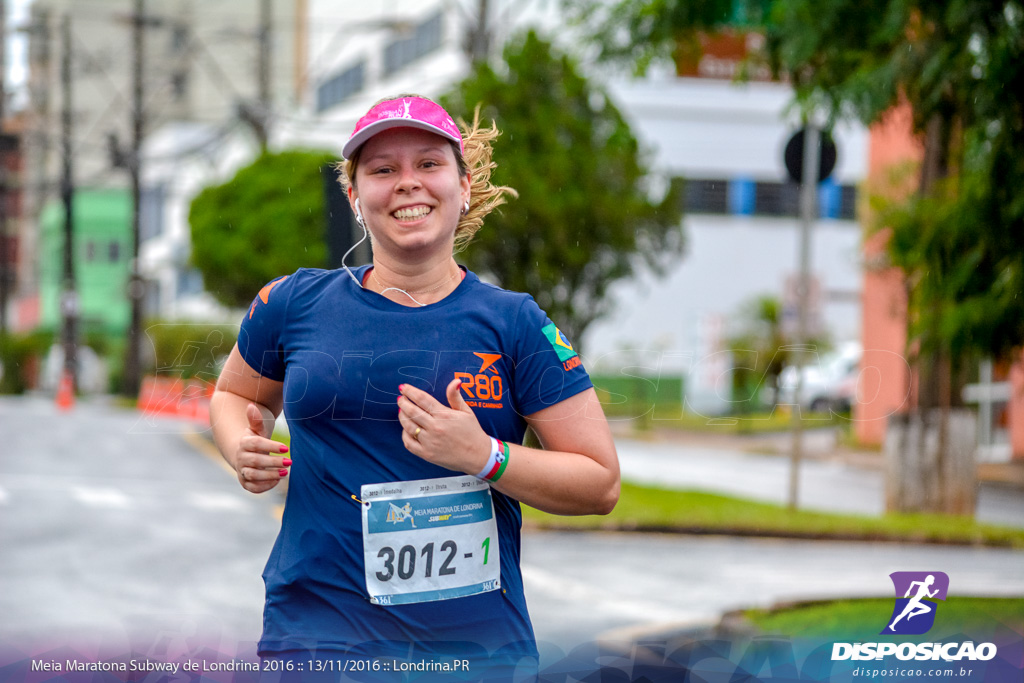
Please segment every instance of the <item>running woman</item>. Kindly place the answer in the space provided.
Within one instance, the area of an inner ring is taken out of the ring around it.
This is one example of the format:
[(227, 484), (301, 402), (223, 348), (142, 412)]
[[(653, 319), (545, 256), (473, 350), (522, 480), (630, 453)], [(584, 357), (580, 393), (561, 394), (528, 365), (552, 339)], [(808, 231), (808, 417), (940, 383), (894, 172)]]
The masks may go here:
[[(343, 182), (354, 214), (371, 239), (373, 263), (356, 268), (302, 269), (266, 284), (244, 316), (238, 340), (219, 379), (210, 410), (216, 443), (246, 490), (261, 494), (290, 479), (281, 529), (265, 568), (266, 600), (260, 655), (282, 674), (321, 661), (430, 662), (433, 667), (469, 661), (469, 676), (510, 680), (536, 674), (537, 649), (524, 595), (520, 564), (521, 503), (561, 515), (607, 514), (620, 494), (616, 450), (598, 398), (572, 344), (530, 297), (486, 284), (453, 257), (482, 226), (484, 217), (515, 191), (491, 184), (491, 144), (498, 131), (474, 121), (460, 129), (442, 107), (423, 97), (403, 96), (379, 101), (359, 120), (344, 147)], [(291, 451), (270, 438), (273, 421), (283, 410), (291, 430)], [(527, 426), (535, 431), (543, 449), (522, 446)], [(460, 680), (459, 672), (434, 668), (443, 680)]]

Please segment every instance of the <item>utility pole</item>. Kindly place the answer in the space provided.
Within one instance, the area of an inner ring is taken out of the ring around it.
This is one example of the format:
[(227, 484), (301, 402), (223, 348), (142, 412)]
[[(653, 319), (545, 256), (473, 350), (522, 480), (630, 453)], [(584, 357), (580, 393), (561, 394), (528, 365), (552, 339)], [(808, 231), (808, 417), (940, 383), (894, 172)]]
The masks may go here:
[(490, 43), (490, 36), (487, 28), (489, 13), (488, 0), (478, 0), (477, 24), (473, 29), (473, 33), (469, 36), (470, 60), (473, 65), (486, 61), (489, 55)]
[(72, 137), (73, 115), (73, 94), (71, 16), (66, 13), (62, 18), (61, 28), (62, 36), (61, 83), (62, 100), (61, 131), (62, 175), (61, 184), (61, 196), (64, 209), (63, 287), (61, 301), (63, 324), (64, 372), (71, 379), (72, 387), (77, 386), (77, 335), (79, 307), (79, 300), (76, 284), (74, 254), (74, 217), (73, 204), (74, 194)]
[(256, 33), (258, 55), (256, 60), (257, 72), (257, 101), (240, 102), (237, 106), (238, 115), (253, 129), (262, 150), (267, 150), (269, 139), (269, 123), (271, 108), (271, 89), (272, 25), (272, 0), (259, 0), (259, 26)]
[(139, 267), (140, 217), (141, 188), (140, 183), (141, 147), (144, 129), (143, 89), (145, 10), (145, 0), (135, 0), (131, 20), (133, 36), (132, 61), (132, 146), (128, 162), (131, 180), (132, 206), (132, 244), (128, 293), (131, 309), (131, 317), (127, 340), (122, 393), (126, 396), (133, 397), (137, 395), (141, 381), (141, 360), (140, 356), (143, 296), (144, 286)]
[(10, 256), (9, 252), (6, 209), (7, 199), (7, 170), (5, 165), (7, 152), (4, 128), (6, 113), (6, 85), (5, 81), (7, 40), (6, 35), (6, 0), (0, 0), (0, 154), (4, 155), (0, 159), (0, 338), (7, 335), (7, 305), (9, 297)]
[(263, 146), (266, 147), (268, 135), (269, 116), (271, 111), (271, 97), (272, 29), (272, 15), (273, 9), (272, 0), (260, 0), (260, 23), (258, 39), (259, 46), (258, 65), (259, 103), (261, 120), (263, 131)]

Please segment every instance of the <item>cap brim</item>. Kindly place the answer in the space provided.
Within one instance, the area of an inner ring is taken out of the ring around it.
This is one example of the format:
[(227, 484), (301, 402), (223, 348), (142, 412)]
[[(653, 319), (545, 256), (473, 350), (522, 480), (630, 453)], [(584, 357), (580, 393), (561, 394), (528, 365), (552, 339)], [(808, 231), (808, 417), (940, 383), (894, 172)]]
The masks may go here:
[(342, 149), (342, 154), (345, 159), (350, 159), (359, 147), (376, 134), (388, 129), (401, 127), (416, 128), (433, 133), (452, 141), (461, 146), (461, 140), (454, 137), (448, 132), (441, 128), (425, 122), (414, 119), (400, 118), (392, 118), (372, 122), (350, 137)]

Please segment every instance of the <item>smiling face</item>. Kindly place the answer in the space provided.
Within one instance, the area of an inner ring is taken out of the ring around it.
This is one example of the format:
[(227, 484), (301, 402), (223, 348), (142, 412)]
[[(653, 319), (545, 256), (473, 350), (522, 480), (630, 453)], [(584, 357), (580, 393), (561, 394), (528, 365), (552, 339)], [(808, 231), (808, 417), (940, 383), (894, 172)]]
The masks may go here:
[(400, 127), (383, 131), (368, 140), (360, 150), (354, 185), (349, 187), (349, 198), (352, 205), (358, 198), (362, 215), (374, 239), (374, 250), (383, 249), (397, 257), (417, 255), (428, 256), (443, 249), (450, 255), (462, 208), (470, 195), (469, 176), (460, 174), (455, 153), (447, 140), (436, 134), (414, 128)]

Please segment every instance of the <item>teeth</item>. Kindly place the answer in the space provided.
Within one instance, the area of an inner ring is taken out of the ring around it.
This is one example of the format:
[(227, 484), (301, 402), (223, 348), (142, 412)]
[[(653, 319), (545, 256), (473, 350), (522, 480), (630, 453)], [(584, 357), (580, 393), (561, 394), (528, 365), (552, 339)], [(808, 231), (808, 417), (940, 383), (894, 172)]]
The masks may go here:
[(413, 219), (420, 218), (430, 213), (431, 209), (425, 206), (421, 206), (417, 207), (400, 209), (392, 214), (399, 219)]

